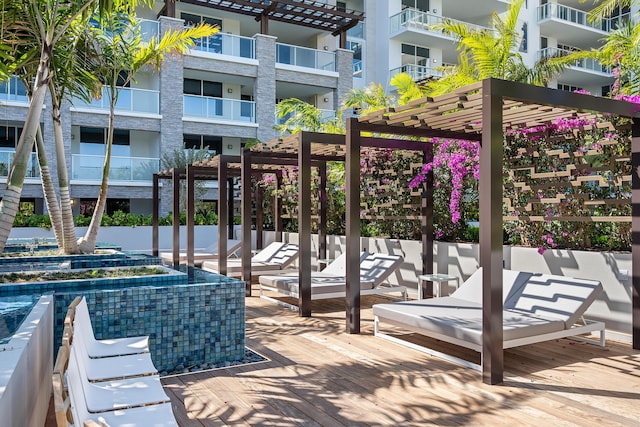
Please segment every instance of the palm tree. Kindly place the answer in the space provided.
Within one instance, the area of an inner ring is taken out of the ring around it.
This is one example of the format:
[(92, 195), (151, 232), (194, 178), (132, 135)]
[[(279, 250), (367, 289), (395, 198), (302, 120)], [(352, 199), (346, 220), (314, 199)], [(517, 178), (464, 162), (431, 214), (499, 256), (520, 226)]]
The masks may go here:
[[(599, 22), (602, 20), (607, 18), (618, 8), (630, 7), (634, 4), (639, 2), (633, 0), (605, 0), (588, 13), (588, 19), (592, 22)], [(599, 0), (595, 0), (594, 3), (599, 3)], [(588, 0), (581, 0), (582, 3)]]
[(353, 89), (343, 97), (342, 106), (343, 110), (350, 109), (350, 108), (358, 110), (360, 115), (365, 115), (371, 112), (384, 108), (393, 106), (394, 102), (393, 98), (385, 93), (383, 86), (380, 84), (372, 83), (363, 89)]
[(109, 115), (106, 148), (102, 179), (98, 198), (91, 221), (84, 237), (79, 240), (78, 244), (80, 252), (94, 252), (98, 232), (106, 204), (110, 164), (114, 130), (115, 109), (120, 91), (119, 85), (126, 86), (138, 72), (147, 67), (158, 70), (165, 57), (170, 54), (182, 54), (195, 45), (193, 40), (215, 34), (219, 29), (203, 23), (193, 27), (165, 32), (160, 39), (154, 37), (145, 44), (142, 40), (135, 16), (129, 9), (126, 1), (114, 0), (114, 8), (109, 13), (93, 16), (97, 24), (86, 29), (90, 34), (88, 38), (92, 43), (88, 50), (94, 53), (87, 60), (92, 62), (96, 74), (105, 84), (109, 105)]
[(562, 72), (572, 60), (565, 57), (543, 58), (536, 63), (532, 68), (527, 67), (518, 51), (521, 37), (517, 29), (518, 19), (524, 0), (514, 0), (503, 19), (495, 11), (491, 16), (489, 23), (489, 29), (477, 29), (469, 27), (462, 23), (446, 20), (441, 24), (433, 26), (455, 37), (458, 42), (460, 53), (458, 65), (443, 68), (444, 76), (440, 79), (425, 83), (427, 95), (436, 96), (446, 93), (453, 89), (490, 77), (521, 82), (538, 85), (545, 85), (558, 74)]
[[(7, 180), (7, 185), (0, 203), (0, 254), (4, 249), (9, 233), (17, 212), (28, 163), (33, 148), (50, 79), (52, 61), (56, 47), (61, 40), (73, 33), (70, 29), (73, 25), (86, 24), (96, 8), (101, 13), (108, 12), (118, 0), (1, 0), (3, 18), (0, 22), (3, 39), (3, 53), (7, 52), (7, 45), (12, 49), (12, 58), (21, 62), (37, 59), (37, 65), (29, 108)], [(5, 76), (10, 69), (5, 64), (1, 73)], [(132, 0), (127, 4), (134, 5), (138, 1)]]
[(289, 98), (279, 102), (276, 106), (276, 114), (279, 119), (285, 119), (283, 123), (274, 125), (274, 129), (279, 130), (282, 137), (288, 133), (293, 134), (302, 131), (341, 133), (345, 132), (340, 111), (333, 118), (329, 118), (319, 109), (313, 105), (296, 98)]

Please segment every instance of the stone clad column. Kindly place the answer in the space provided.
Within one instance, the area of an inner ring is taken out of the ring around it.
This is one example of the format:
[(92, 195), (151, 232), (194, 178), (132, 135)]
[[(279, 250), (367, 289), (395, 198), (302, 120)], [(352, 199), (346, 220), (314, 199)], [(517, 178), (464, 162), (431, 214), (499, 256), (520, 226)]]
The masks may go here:
[[(162, 63), (159, 75), (160, 107), (161, 123), (160, 146), (159, 157), (162, 158), (163, 154), (172, 152), (176, 149), (182, 148), (183, 144), (183, 60), (182, 56), (168, 55)], [(171, 187), (166, 180), (161, 180), (163, 185), (160, 189), (160, 216), (166, 216), (172, 209)], [(171, 28), (183, 26), (184, 20), (162, 16), (159, 19), (160, 35), (164, 33)]]
[(256, 104), (256, 121), (259, 126), (257, 132), (257, 136), (260, 141), (265, 142), (270, 141), (279, 135), (273, 128), (275, 121), (276, 89), (276, 37), (262, 34), (255, 34), (255, 42), (256, 58), (259, 63), (258, 71), (254, 89), (254, 100)]
[(336, 70), (339, 74), (337, 86), (334, 90), (333, 98), (334, 104), (333, 109), (337, 111), (341, 106), (343, 97), (353, 88), (353, 53), (351, 50), (341, 49), (336, 49)]

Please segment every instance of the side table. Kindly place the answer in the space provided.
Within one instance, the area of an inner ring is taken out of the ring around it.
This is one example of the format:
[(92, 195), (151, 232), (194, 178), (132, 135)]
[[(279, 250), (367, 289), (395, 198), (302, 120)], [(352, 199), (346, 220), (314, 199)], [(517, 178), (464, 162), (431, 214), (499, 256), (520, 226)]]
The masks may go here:
[(443, 282), (455, 281), (456, 290), (459, 285), (459, 278), (456, 276), (445, 274), (439, 274), (424, 274), (418, 276), (418, 295), (419, 299), (425, 298), (422, 292), (422, 285), (425, 281), (434, 283), (437, 287), (434, 287), (434, 296), (439, 297), (441, 296), (442, 281)]

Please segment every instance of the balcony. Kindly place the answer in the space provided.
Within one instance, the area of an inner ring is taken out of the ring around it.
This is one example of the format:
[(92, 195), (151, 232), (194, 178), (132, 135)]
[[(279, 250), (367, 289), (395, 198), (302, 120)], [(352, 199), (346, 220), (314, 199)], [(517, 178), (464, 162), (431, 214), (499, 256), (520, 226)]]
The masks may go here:
[(585, 49), (600, 45), (600, 40), (606, 36), (610, 31), (616, 20), (612, 20), (606, 19), (599, 23), (595, 23), (589, 22), (587, 18), (588, 12), (555, 3), (548, 3), (537, 7), (537, 21), (540, 27), (541, 34), (545, 36), (555, 38), (563, 43)]
[(392, 77), (399, 73), (406, 73), (410, 75), (414, 81), (419, 82), (428, 79), (434, 78), (438, 78), (442, 77), (442, 71), (429, 67), (411, 64), (407, 64), (400, 67), (390, 70), (390, 76)]
[[(160, 158), (125, 157), (111, 156), (109, 179), (115, 181), (142, 182), (149, 182), (153, 179), (153, 174), (159, 172)], [(101, 181), (105, 157), (100, 155), (89, 155), (73, 154), (71, 167), (72, 175), (72, 179), (78, 180)]]
[(468, 29), (478, 31), (494, 31), (490, 28), (433, 14), (415, 9), (408, 8), (390, 18), (390, 34), (392, 39), (419, 46), (426, 46), (442, 50), (443, 56), (443, 60), (449, 62), (457, 62), (458, 55), (457, 48), (457, 44), (452, 36), (445, 33), (441, 30), (436, 28), (437, 25), (441, 24), (445, 21), (452, 22), (466, 26)]
[(332, 72), (336, 72), (335, 63), (335, 53), (326, 51), (291, 45), (280, 43), (276, 43), (276, 63), (281, 64)]
[[(600, 62), (592, 58), (583, 58), (575, 61), (562, 75), (562, 80), (577, 86), (600, 85), (606, 85), (611, 83), (613, 78), (610, 67), (603, 66)], [(544, 57), (551, 57), (566, 56), (574, 52), (568, 50), (556, 48), (545, 48), (537, 52), (537, 58), (538, 60)]]
[[(0, 151), (0, 177), (7, 177), (10, 168), (15, 156), (15, 150), (11, 151)], [(38, 164), (37, 157), (36, 153), (31, 153), (31, 157), (28, 163), (27, 169), (25, 177), (28, 178), (40, 178), (40, 172)]]
[(363, 76), (363, 64), (362, 60), (354, 60), (353, 65), (353, 77), (356, 78), (362, 78)]
[(208, 53), (225, 55), (242, 58), (255, 59), (255, 39), (232, 34), (219, 33), (215, 35), (198, 39), (195, 42), (194, 50)]
[[(116, 112), (123, 113), (130, 113), (159, 114), (159, 91), (153, 90), (134, 88), (118, 87), (118, 97), (115, 108)], [(105, 110), (109, 109), (110, 92), (109, 88), (103, 88), (101, 98), (88, 103), (80, 99), (75, 99), (73, 103), (77, 108), (88, 108)]]
[(25, 103), (29, 103), (28, 98), (26, 92), (26, 88), (18, 78), (14, 76), (7, 80), (0, 83), (0, 101), (7, 101)]
[(255, 102), (224, 98), (210, 97), (194, 95), (183, 95), (183, 115), (186, 117), (194, 117), (248, 123), (255, 123)]
[[(336, 118), (336, 110), (321, 109), (317, 109), (320, 113), (320, 123), (324, 124), (328, 121)], [(275, 124), (280, 125), (284, 124), (289, 119), (298, 113), (294, 111), (294, 112), (287, 114), (284, 118), (279, 118), (276, 114), (275, 119)]]

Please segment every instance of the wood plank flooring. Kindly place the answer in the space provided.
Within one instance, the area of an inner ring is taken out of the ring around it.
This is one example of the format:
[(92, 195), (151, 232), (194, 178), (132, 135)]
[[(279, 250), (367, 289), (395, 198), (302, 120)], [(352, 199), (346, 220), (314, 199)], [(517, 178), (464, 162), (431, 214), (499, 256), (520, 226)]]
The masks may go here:
[[(360, 335), (345, 334), (344, 299), (313, 302), (313, 317), (299, 318), (296, 313), (257, 297), (247, 297), (247, 323), (246, 346), (270, 359), (262, 363), (165, 378), (161, 380), (172, 400), (175, 413), (181, 426), (215, 426), (236, 425), (259, 426), (503, 425), (520, 426), (640, 426), (640, 352), (632, 350), (630, 344), (612, 341), (604, 348), (567, 339), (515, 348), (505, 351), (506, 382), (498, 387), (482, 384), (480, 373), (374, 337), (371, 304), (388, 301), (383, 296), (363, 297), (362, 331)], [(466, 350), (452, 349), (473, 358), (478, 355)], [(410, 337), (427, 342), (424, 337)]]

